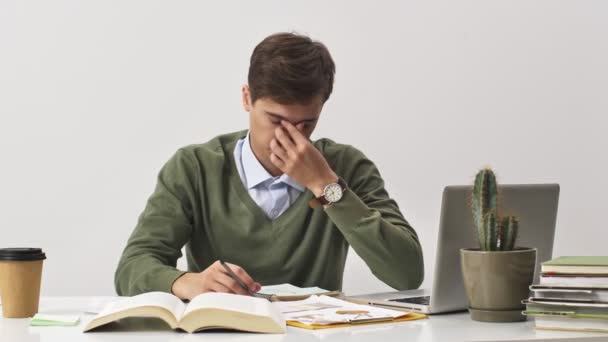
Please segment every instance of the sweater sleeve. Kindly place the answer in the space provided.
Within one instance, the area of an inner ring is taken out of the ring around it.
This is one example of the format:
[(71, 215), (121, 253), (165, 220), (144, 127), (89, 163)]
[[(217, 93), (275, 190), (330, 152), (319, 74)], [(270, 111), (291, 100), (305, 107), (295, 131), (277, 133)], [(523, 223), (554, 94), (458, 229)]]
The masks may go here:
[(384, 182), (376, 166), (359, 151), (350, 146), (342, 161), (348, 166), (342, 176), (347, 183), (348, 187), (340, 201), (325, 209), (326, 213), (358, 255), (364, 260), (373, 273), (381, 280), (390, 286), (398, 290), (418, 288), (422, 282), (424, 277), (423, 256), (421, 247), (416, 233), (401, 213), (396, 202), (390, 198), (384, 187)]
[(185, 151), (179, 150), (163, 167), (158, 176), (156, 188), (148, 200), (145, 209), (139, 218), (136, 226), (130, 237), (124, 250), (115, 273), (115, 288), (119, 296), (131, 296), (146, 292), (154, 291), (171, 292), (173, 282), (186, 272), (176, 269), (177, 260), (182, 256), (181, 249), (190, 238), (193, 226), (192, 213), (192, 205), (194, 198), (194, 185), (192, 179), (189, 175), (193, 164), (189, 160)]

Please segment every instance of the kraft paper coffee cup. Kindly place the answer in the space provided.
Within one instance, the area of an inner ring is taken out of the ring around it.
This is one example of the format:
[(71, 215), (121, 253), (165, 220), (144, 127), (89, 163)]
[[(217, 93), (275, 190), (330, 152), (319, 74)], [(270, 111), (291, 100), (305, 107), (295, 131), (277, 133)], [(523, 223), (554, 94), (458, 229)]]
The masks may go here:
[(43, 260), (47, 258), (40, 248), (5, 248), (0, 250), (0, 292), (3, 316), (9, 318), (24, 318), (34, 316), (38, 311), (41, 279)]

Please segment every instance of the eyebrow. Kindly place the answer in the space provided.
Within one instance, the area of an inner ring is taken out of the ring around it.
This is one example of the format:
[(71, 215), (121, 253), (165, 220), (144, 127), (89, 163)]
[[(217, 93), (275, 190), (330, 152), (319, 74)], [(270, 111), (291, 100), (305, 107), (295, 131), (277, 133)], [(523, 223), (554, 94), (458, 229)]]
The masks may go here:
[[(284, 117), (278, 114), (273, 113), (265, 111), (266, 114), (274, 118), (274, 119), (283, 120), (291, 122)], [(318, 120), (318, 118), (313, 118), (315, 119), (310, 119), (302, 120), (296, 123), (291, 123), (294, 125), (296, 125), (303, 122), (307, 123), (310, 122), (314, 122)]]

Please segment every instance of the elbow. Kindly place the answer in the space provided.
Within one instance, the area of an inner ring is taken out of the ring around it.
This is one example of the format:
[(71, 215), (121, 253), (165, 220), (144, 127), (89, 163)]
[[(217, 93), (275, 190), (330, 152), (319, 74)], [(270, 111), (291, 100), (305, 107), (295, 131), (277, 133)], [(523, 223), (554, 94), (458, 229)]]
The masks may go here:
[(407, 270), (404, 274), (404, 276), (399, 283), (399, 287), (394, 287), (399, 290), (408, 290), (415, 289), (419, 288), (424, 280), (424, 264), (421, 252), (420, 257), (411, 259), (408, 265)]
[(423, 262), (421, 257), (419, 265), (420, 264), (417, 268), (417, 272), (414, 273), (410, 278), (408, 284), (408, 289), (418, 289), (421, 285), (424, 280), (424, 267)]
[(409, 268), (408, 272), (406, 272), (408, 276), (406, 280), (407, 285), (407, 289), (415, 289), (419, 288), (424, 280), (425, 271), (424, 270), (424, 256), (421, 243), (416, 235), (414, 235), (411, 246), (409, 258), (410, 262), (408, 264)]
[[(399, 263), (398, 269), (394, 269), (383, 277), (379, 274), (373, 272), (379, 279), (383, 280), (386, 284), (399, 291), (415, 289), (420, 287), (424, 279), (424, 265), (422, 252), (419, 248), (414, 254), (406, 258), (404, 263)], [(405, 268), (403, 267), (405, 263)]]
[(119, 264), (116, 269), (114, 275), (114, 284), (115, 290), (118, 296), (127, 296), (129, 295), (125, 289), (124, 286), (126, 279), (125, 280), (123, 275), (122, 277), (124, 267), (122, 263), (119, 263)]
[(414, 260), (416, 260), (412, 262), (412, 271), (411, 275), (408, 280), (408, 289), (415, 289), (419, 288), (424, 280), (424, 274), (425, 276), (424, 267), (424, 260), (423, 256), (422, 247), (418, 241)]
[(119, 273), (118, 270), (115, 272), (114, 279), (114, 283), (116, 294), (119, 296), (123, 296), (125, 295), (120, 285)]
[(399, 290), (406, 290), (415, 289), (419, 288), (424, 280), (425, 271), (424, 270), (424, 263), (422, 249), (419, 243), (417, 243), (411, 254), (405, 263), (407, 268), (402, 274), (403, 276), (398, 283), (398, 286), (393, 287)]

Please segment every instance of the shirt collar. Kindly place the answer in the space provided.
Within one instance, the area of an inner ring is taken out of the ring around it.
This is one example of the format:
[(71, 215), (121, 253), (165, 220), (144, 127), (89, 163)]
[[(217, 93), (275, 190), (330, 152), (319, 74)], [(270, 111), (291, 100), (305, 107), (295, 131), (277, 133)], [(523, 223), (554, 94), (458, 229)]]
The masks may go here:
[(298, 183), (286, 174), (284, 174), (280, 176), (279, 181), (281, 181), (290, 186), (296, 189), (301, 192), (303, 192), (306, 190), (305, 187)]
[(258, 185), (269, 180), (274, 180), (275, 183), (283, 182), (301, 192), (305, 192), (305, 188), (286, 174), (277, 177), (273, 177), (261, 164), (252, 151), (249, 138), (251, 137), (248, 132), (242, 147), (242, 164), (247, 184), (248, 189), (252, 189)]

